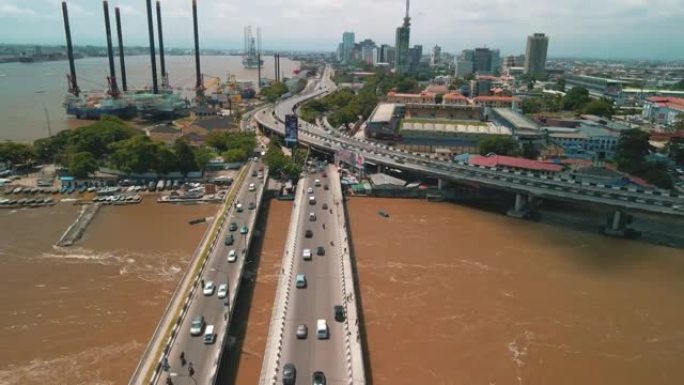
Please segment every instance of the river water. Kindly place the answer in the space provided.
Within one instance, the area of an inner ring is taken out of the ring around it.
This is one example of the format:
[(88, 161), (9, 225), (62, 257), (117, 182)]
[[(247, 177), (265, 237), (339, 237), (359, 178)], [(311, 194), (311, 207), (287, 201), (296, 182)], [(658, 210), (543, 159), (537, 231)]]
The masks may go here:
[(25, 385), (52, 383), (69, 384), (122, 384), (127, 383), (207, 225), (188, 226), (188, 220), (198, 217), (214, 215), (217, 205), (177, 206), (156, 203), (152, 197), (148, 197), (139, 205), (103, 207), (91, 223), (78, 247), (60, 250), (52, 246), (78, 214), (79, 207), (61, 203), (52, 208), (0, 211), (0, 302), (3, 312), (0, 318), (0, 384)]
[[(681, 384), (684, 377), (684, 278), (684, 254), (682, 250), (604, 237), (600, 235), (516, 219), (448, 203), (434, 203), (418, 200), (352, 198), (348, 203), (354, 247), (358, 267), (373, 385), (430, 384), (599, 384), (606, 385)], [(377, 215), (379, 209), (390, 213), (390, 219)]]
[[(11, 140), (25, 142), (48, 136), (48, 118), (52, 133), (89, 123), (90, 122), (67, 118), (62, 104), (67, 90), (66, 74), (68, 70), (68, 61), (35, 63), (8, 63), (0, 64), (0, 117), (3, 123), (0, 127), (0, 140)], [(216, 76), (226, 81), (228, 74), (233, 75), (239, 80), (250, 80), (256, 85), (257, 69), (243, 69), (240, 56), (201, 56), (201, 69), (205, 76), (205, 84), (214, 86)], [(77, 79), (82, 90), (106, 90), (106, 78), (108, 74), (107, 58), (84, 58), (76, 61)], [(195, 77), (194, 56), (166, 56), (166, 64), (171, 86), (183, 89), (183, 93), (190, 97), (194, 94)], [(129, 89), (151, 87), (151, 69), (149, 56), (126, 56), (127, 80)], [(285, 58), (281, 58), (281, 70), (285, 77), (291, 77), (300, 64)], [(274, 79), (274, 59), (266, 55), (262, 71), (262, 77)]]

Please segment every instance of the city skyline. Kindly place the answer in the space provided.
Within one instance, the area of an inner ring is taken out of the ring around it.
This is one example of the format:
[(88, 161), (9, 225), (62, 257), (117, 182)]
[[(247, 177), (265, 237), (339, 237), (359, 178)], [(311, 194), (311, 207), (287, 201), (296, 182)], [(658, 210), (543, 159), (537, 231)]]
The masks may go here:
[[(516, 2), (487, 0), (482, 2), (457, 4), (446, 0), (425, 0), (411, 4), (411, 43), (429, 47), (440, 44), (445, 52), (459, 53), (463, 48), (484, 46), (501, 50), (502, 55), (525, 53), (526, 36), (539, 31), (553, 37), (554, 42), (549, 48), (548, 57), (585, 57), (590, 58), (675, 60), (684, 58), (684, 50), (673, 36), (684, 35), (684, 26), (677, 23), (684, 14), (684, 5), (672, 0), (659, 0), (648, 2), (617, 0), (598, 3), (587, 0), (567, 0), (560, 4), (550, 4), (537, 0), (523, 0)], [(208, 0), (198, 2), (200, 22), (200, 40), (203, 48), (224, 49), (239, 49), (242, 44), (242, 27), (252, 24), (264, 26), (264, 49), (320, 51), (335, 51), (343, 31), (354, 31), (358, 40), (369, 37), (379, 43), (394, 44), (396, 27), (404, 16), (405, 1), (318, 0), (313, 2), (301, 0), (256, 0), (244, 5)], [(15, 44), (65, 44), (58, 0), (41, 0), (29, 3), (16, 0), (0, 0), (0, 34), (4, 37), (2, 43)], [(72, 0), (68, 2), (72, 16), (72, 30), (75, 45), (105, 45), (101, 6), (99, 1)], [(190, 0), (162, 0), (166, 43), (169, 48), (192, 47), (192, 29), (190, 21)], [(144, 1), (131, 0), (110, 1), (110, 6), (121, 7), (124, 38), (128, 45), (146, 45)]]

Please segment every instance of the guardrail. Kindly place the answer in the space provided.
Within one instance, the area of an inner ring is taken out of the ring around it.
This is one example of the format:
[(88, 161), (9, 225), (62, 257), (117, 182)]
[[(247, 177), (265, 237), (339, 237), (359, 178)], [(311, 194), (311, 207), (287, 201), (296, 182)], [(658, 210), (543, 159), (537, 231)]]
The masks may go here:
[[(331, 166), (328, 173), (331, 180), (331, 189), (336, 208), (336, 221), (339, 234), (337, 247), (340, 260), (340, 275), (343, 303), (346, 315), (344, 323), (345, 335), (345, 356), (349, 385), (360, 385), (365, 384), (365, 369), (363, 365), (363, 353), (360, 338), (360, 327), (358, 321), (358, 304), (356, 299), (358, 295), (355, 291), (349, 243), (346, 218), (344, 212), (344, 197), (341, 188), (339, 175), (336, 169)], [(351, 321), (355, 322), (353, 326), (349, 325)]]
[[(160, 322), (157, 327), (129, 383), (133, 385), (140, 376), (147, 357), (159, 356), (152, 373), (148, 372), (144, 374), (142, 383), (155, 384), (161, 372), (163, 360), (167, 355), (177, 335), (177, 331), (185, 316), (191, 299), (195, 291), (209, 254), (215, 246), (216, 240), (225, 221), (225, 216), (246, 176), (249, 166), (243, 166), (236, 180), (226, 197), (218, 215), (213, 224), (204, 235), (196, 250), (192, 269), (188, 269), (181, 280), (181, 284), (176, 288)], [(181, 308), (175, 310), (175, 314), (170, 319), (176, 319), (175, 323), (169, 324), (163, 329), (165, 322), (169, 321), (168, 315), (172, 310), (176, 298), (182, 296), (181, 290), (190, 290), (185, 293), (186, 298)], [(188, 289), (187, 280), (194, 275), (195, 277)], [(167, 341), (162, 350), (162, 346), (156, 346), (159, 341)], [(163, 331), (163, 336), (159, 333)]]
[(303, 179), (300, 179), (295, 193), (296, 199), (293, 206), (287, 240), (284, 252), (282, 267), (275, 298), (271, 319), (265, 352), (263, 357), (262, 370), (260, 376), (260, 385), (275, 385), (277, 381), (278, 373), (280, 369), (280, 362), (286, 319), (287, 310), (289, 303), (291, 283), (293, 279), (297, 234), (301, 217), (303, 211), (299, 209), (304, 203)]

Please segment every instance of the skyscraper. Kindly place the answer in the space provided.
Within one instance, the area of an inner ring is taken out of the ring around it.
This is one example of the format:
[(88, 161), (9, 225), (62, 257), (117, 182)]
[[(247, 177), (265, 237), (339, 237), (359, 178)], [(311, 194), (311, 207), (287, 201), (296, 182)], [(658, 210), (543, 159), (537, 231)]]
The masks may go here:
[(354, 32), (343, 32), (342, 51), (342, 61), (345, 63), (349, 63), (355, 43), (355, 36)]
[(410, 71), (409, 50), (410, 28), (409, 5), (409, 0), (406, 0), (406, 14), (404, 20), (403, 25), (396, 29), (396, 50), (395, 73), (406, 73)]
[(524, 73), (528, 75), (538, 76), (544, 74), (549, 40), (543, 33), (535, 33), (531, 36), (528, 36), (524, 67)]
[(434, 65), (435, 65), (440, 61), (441, 57), (441, 47), (437, 45), (435, 45), (432, 50), (431, 64)]

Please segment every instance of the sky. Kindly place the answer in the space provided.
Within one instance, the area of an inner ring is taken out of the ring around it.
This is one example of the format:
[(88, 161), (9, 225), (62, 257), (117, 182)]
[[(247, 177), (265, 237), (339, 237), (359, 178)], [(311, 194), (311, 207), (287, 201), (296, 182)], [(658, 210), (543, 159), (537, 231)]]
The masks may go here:
[[(550, 37), (548, 57), (589, 57), (615, 59), (631, 58), (650, 59), (684, 59), (684, 0), (413, 0), (411, 4), (411, 44), (422, 44), (426, 53), (433, 45), (440, 45), (444, 51), (454, 53), (467, 48), (484, 47), (499, 48), (503, 54), (524, 54), (527, 36), (540, 31)], [(261, 26), (264, 49), (335, 51), (344, 31), (355, 31), (357, 41), (368, 37), (377, 43), (394, 45), (395, 28), (402, 23), (406, 6), (404, 0), (197, 0), (200, 23), (200, 44), (203, 48), (242, 49), (243, 29), (246, 25)], [(65, 44), (60, 0), (0, 0), (0, 43)], [(102, 5), (100, 0), (68, 0), (74, 45), (106, 45)], [(165, 47), (187, 48), (192, 46), (191, 0), (161, 0)], [(145, 0), (110, 0), (110, 12), (113, 24), (113, 6), (121, 7), (125, 45), (148, 45)]]

